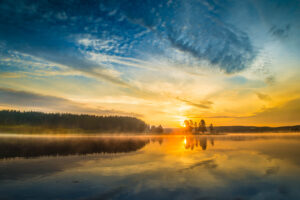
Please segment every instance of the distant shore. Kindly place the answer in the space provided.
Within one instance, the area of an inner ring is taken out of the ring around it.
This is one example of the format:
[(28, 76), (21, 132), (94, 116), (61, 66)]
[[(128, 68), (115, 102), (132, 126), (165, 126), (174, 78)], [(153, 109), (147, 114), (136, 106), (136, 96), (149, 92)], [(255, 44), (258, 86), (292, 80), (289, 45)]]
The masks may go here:
[(22, 112), (18, 111), (2, 110), (0, 113), (0, 133), (33, 134), (108, 134), (128, 134), (128, 133), (145, 135), (146, 134), (150, 135), (165, 134), (185, 134), (204, 135), (217, 135), (229, 133), (264, 133), (300, 132), (300, 125), (275, 127), (261, 126), (216, 126), (212, 128), (200, 130), (183, 128), (163, 128), (160, 126), (153, 126), (151, 127), (143, 121), (137, 118), (128, 116), (103, 116), (87, 115), (81, 114), (81, 115), (65, 113), (53, 113), (31, 112)]
[(95, 133), (117, 133), (128, 132), (137, 133), (146, 132), (150, 127), (143, 121), (137, 118), (129, 116), (101, 116), (81, 114), (59, 113), (26, 112), (17, 111), (13, 110), (2, 110), (0, 113), (0, 132), (27, 133)]

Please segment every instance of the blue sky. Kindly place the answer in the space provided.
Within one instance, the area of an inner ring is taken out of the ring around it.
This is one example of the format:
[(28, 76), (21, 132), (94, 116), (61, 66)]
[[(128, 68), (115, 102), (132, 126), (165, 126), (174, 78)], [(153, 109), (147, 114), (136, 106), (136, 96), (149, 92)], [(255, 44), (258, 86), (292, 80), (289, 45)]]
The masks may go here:
[[(51, 112), (66, 112), (104, 114), (122, 114), (138, 116), (154, 124), (162, 123), (166, 126), (174, 126), (184, 119), (195, 116), (212, 119), (221, 124), (281, 124), (298, 123), (299, 115), (288, 115), (297, 118), (289, 121), (280, 120), (263, 122), (255, 118), (259, 114), (282, 108), (299, 99), (298, 92), (300, 33), (300, 1), (253, 1), (228, 1), (224, 0), (202, 1), (193, 0), (179, 1), (174, 0), (162, 1), (113, 1), (26, 1), (0, 1), (0, 106), (6, 108), (39, 110)], [(43, 97), (40, 103), (31, 104), (29, 99), (23, 97), (25, 93), (35, 99)], [(58, 99), (59, 109), (48, 105), (53, 105), (54, 99)], [(18, 102), (9, 100), (19, 94)], [(77, 106), (66, 106), (70, 104)], [(224, 116), (224, 120), (219, 119)]]

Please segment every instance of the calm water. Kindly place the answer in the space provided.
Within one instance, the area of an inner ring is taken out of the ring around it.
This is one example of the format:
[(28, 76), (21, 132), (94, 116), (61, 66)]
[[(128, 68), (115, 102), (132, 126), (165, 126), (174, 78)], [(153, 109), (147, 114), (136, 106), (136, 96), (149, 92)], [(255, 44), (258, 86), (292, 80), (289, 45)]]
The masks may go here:
[(117, 136), (113, 137), (105, 136), (27, 136), (5, 135), (0, 136), (0, 199), (131, 199), (230, 199), (300, 199), (300, 134), (235, 134), (234, 135), (212, 136)]

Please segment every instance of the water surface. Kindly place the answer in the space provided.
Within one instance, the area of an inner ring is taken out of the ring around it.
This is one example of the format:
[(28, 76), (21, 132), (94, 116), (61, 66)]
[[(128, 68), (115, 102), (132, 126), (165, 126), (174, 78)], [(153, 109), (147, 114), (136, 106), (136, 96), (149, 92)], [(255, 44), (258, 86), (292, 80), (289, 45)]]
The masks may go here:
[(300, 199), (300, 134), (283, 133), (281, 134), (237, 134), (213, 136), (189, 136), (185, 135), (169, 136), (57, 136), (3, 135), (0, 138), (0, 199), (156, 199)]

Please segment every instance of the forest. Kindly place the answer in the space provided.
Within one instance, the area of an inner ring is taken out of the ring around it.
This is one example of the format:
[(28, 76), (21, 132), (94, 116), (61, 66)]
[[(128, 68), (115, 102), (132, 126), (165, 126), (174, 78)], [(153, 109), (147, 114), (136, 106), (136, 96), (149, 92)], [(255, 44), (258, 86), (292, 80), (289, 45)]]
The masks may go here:
[(0, 126), (5, 128), (10, 127), (27, 127), (27, 129), (38, 127), (42, 129), (48, 129), (52, 130), (59, 129), (66, 129), (82, 131), (91, 132), (105, 132), (109, 133), (118, 132), (125, 132), (138, 133), (146, 131), (148, 129), (148, 125), (143, 121), (134, 117), (122, 116), (101, 116), (81, 114), (79, 115), (75, 114), (61, 113), (50, 113), (34, 112), (30, 111), (28, 112), (24, 112), (12, 110), (2, 110), (0, 113)]

